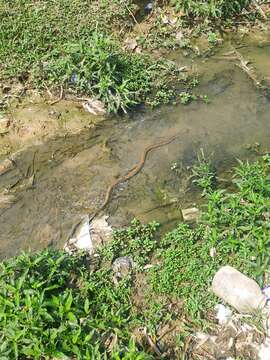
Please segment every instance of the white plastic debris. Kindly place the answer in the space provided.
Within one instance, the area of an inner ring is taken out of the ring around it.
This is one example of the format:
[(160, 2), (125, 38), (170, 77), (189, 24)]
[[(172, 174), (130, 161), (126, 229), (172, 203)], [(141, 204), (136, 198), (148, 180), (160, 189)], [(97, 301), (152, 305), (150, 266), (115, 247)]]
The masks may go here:
[(68, 240), (64, 246), (64, 250), (71, 255), (78, 250), (83, 250), (87, 252), (91, 255), (95, 255), (95, 249), (99, 246), (103, 244), (111, 239), (113, 230), (107, 221), (108, 216), (104, 215), (102, 217), (96, 218), (89, 224), (89, 216), (85, 216), (77, 226), (74, 231), (71, 238)]
[(210, 249), (210, 257), (214, 258), (216, 256), (217, 252), (216, 251), (216, 247), (215, 249), (214, 247)]
[(212, 290), (217, 296), (240, 312), (243, 313), (251, 313), (259, 309), (261, 309), (265, 306), (267, 298), (262, 292), (258, 284), (253, 280), (242, 274), (242, 273), (230, 266), (223, 266), (215, 275), (212, 284)]
[(231, 310), (227, 308), (222, 304), (218, 304), (215, 306), (215, 310), (217, 311), (216, 317), (220, 325), (224, 325), (225, 324), (231, 319), (232, 315), (232, 314)]
[(82, 104), (83, 108), (88, 112), (94, 115), (103, 115), (107, 112), (106, 111), (104, 104), (101, 101), (92, 99), (88, 98), (90, 99), (84, 98)]
[(75, 250), (84, 250), (90, 254), (90, 255), (94, 253), (94, 248), (93, 243), (91, 237), (89, 221), (89, 216), (85, 216), (75, 230), (73, 236), (69, 239), (67, 243), (64, 247), (64, 249), (70, 253), (70, 251)]

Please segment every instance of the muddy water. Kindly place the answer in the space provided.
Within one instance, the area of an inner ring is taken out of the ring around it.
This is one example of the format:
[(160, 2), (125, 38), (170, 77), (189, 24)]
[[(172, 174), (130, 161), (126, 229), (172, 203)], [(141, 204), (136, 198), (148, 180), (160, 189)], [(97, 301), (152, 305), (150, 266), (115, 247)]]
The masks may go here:
[[(0, 177), (0, 193), (8, 189), (13, 196), (10, 204), (0, 207), (0, 257), (13, 255), (24, 249), (40, 249), (51, 245), (61, 247), (70, 233), (73, 226), (85, 214), (94, 212), (102, 202), (107, 188), (116, 177), (124, 174), (137, 163), (145, 147), (175, 134), (180, 134), (175, 141), (150, 153), (142, 171), (128, 182), (118, 186), (106, 211), (110, 215), (109, 222), (114, 226), (124, 225), (135, 216), (146, 222), (155, 219), (169, 228), (180, 219), (179, 206), (190, 207), (196, 199), (196, 191), (187, 180), (185, 168), (193, 163), (200, 149), (213, 156), (214, 161), (218, 168), (226, 169), (236, 157), (245, 159), (253, 155), (249, 148), (256, 144), (260, 144), (259, 149), (269, 149), (270, 121), (270, 100), (258, 91), (248, 77), (230, 61), (202, 58), (192, 62), (175, 53), (174, 58), (182, 64), (186, 61), (200, 74), (200, 86), (196, 89), (197, 93), (208, 95), (211, 103), (195, 102), (187, 106), (180, 105), (164, 107), (154, 111), (139, 111), (128, 119), (112, 119), (102, 122), (101, 126), (83, 129), (65, 137), (57, 136), (21, 149), (14, 157), (16, 167)], [(269, 66), (266, 66), (270, 53), (268, 42), (259, 48), (252, 43), (243, 49), (243, 54), (256, 62), (260, 76), (269, 76)], [(79, 117), (80, 113), (72, 110), (72, 104), (67, 104), (73, 116)], [(178, 164), (178, 174), (170, 169), (174, 163)], [(29, 180), (34, 173), (33, 185)]]

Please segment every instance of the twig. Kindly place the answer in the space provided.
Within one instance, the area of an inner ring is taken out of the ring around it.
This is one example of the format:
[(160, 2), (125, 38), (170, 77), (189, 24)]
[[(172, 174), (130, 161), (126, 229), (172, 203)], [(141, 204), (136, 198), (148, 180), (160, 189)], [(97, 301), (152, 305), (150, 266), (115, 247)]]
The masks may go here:
[(161, 341), (161, 339), (167, 335), (169, 333), (176, 329), (176, 325), (174, 325), (174, 326), (170, 328), (162, 334), (161, 334), (157, 340), (157, 343)]
[(126, 5), (124, 1), (124, 4), (126, 8), (131, 16), (133, 20), (138, 27), (139, 31), (140, 29), (141, 34), (143, 34), (143, 32), (140, 25), (136, 19), (134, 15), (127, 5)]
[(154, 342), (151, 337), (147, 334), (146, 329), (145, 330), (144, 334), (146, 338), (148, 343), (151, 348), (156, 354), (157, 355), (160, 357), (162, 356), (162, 354), (158, 347)]
[(60, 95), (59, 98), (52, 102), (50, 102), (50, 105), (53, 105), (57, 103), (63, 99), (63, 86), (61, 85)]

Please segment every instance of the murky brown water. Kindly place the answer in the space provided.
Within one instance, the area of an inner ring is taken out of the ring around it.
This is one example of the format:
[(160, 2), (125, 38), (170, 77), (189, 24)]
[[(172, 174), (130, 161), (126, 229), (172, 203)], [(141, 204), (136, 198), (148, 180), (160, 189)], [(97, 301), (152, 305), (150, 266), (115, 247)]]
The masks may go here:
[[(114, 178), (126, 172), (137, 163), (144, 148), (149, 145), (157, 142), (162, 138), (179, 133), (179, 138), (173, 142), (150, 153), (142, 171), (128, 182), (119, 186), (113, 197), (107, 210), (110, 215), (109, 221), (115, 226), (126, 224), (131, 218), (136, 217), (144, 221), (156, 220), (169, 227), (181, 217), (177, 206), (170, 204), (180, 199), (180, 204), (185, 207), (191, 206), (195, 198), (193, 194), (194, 188), (185, 194), (185, 174), (181, 177), (171, 170), (171, 165), (175, 162), (185, 167), (192, 164), (201, 148), (208, 154), (212, 154), (216, 165), (223, 170), (236, 158), (247, 158), (252, 155), (248, 147), (259, 142), (262, 148), (269, 148), (270, 122), (270, 101), (256, 89), (250, 80), (233, 62), (210, 59), (199, 59), (192, 63), (194, 69), (203, 74), (200, 85), (195, 92), (208, 95), (211, 103), (195, 102), (187, 106), (169, 106), (153, 111), (140, 111), (129, 119), (114, 119), (103, 122), (101, 127), (95, 129), (87, 128), (75, 134), (39, 142), (18, 153), (15, 158), (16, 166), (13, 170), (0, 177), (0, 193), (20, 180), (20, 184), (35, 173), (34, 187), (24, 186), (24, 189), (12, 188), (16, 201), (8, 208), (0, 208), (0, 257), (11, 256), (23, 249), (40, 249), (49, 245), (62, 246), (72, 227), (84, 214), (92, 212), (101, 204), (107, 188)], [(243, 49), (243, 55), (255, 61), (260, 76), (270, 77), (268, 62), (270, 51), (268, 43), (258, 47), (252, 43)], [(72, 115), (78, 117), (81, 113), (72, 110), (73, 105), (69, 105)], [(174, 57), (182, 64), (183, 60), (177, 53)]]

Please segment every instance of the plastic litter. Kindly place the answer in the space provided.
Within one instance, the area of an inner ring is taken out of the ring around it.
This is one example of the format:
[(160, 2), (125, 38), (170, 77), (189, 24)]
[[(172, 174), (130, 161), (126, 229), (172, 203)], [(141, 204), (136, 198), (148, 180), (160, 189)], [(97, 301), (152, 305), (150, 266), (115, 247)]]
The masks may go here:
[(68, 241), (64, 248), (67, 252), (72, 253), (77, 250), (84, 250), (90, 254), (91, 256), (94, 252), (94, 248), (91, 236), (90, 229), (89, 220), (89, 216), (85, 216), (80, 223), (76, 229), (72, 237)]
[(212, 290), (217, 296), (240, 312), (243, 313), (251, 313), (259, 309), (261, 309), (266, 305), (267, 298), (262, 292), (258, 284), (253, 280), (242, 274), (242, 273), (230, 266), (224, 266), (216, 273), (212, 282)]
[(224, 306), (223, 304), (218, 304), (215, 306), (215, 310), (217, 311), (216, 317), (220, 325), (224, 325), (225, 324), (231, 319), (232, 315), (232, 311)]

